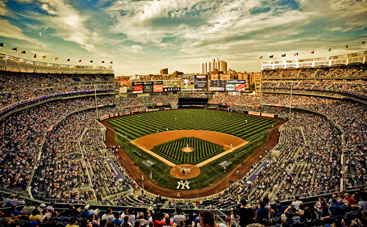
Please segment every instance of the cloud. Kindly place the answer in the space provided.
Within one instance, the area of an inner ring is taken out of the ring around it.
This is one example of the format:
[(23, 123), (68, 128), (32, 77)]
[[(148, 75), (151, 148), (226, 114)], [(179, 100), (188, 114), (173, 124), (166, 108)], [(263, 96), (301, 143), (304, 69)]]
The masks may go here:
[(8, 14), (8, 10), (6, 8), (5, 2), (1, 1), (0, 4), (0, 15), (3, 16), (7, 14)]
[(18, 27), (11, 24), (6, 20), (0, 19), (0, 25), (1, 23), (0, 30), (0, 36), (4, 37), (17, 39), (20, 40), (24, 40), (35, 45), (37, 45), (43, 47), (45, 46), (45, 44), (35, 39), (29, 37), (24, 34), (22, 30)]
[(132, 45), (131, 48), (133, 53), (136, 53), (142, 50), (142, 47), (138, 45)]

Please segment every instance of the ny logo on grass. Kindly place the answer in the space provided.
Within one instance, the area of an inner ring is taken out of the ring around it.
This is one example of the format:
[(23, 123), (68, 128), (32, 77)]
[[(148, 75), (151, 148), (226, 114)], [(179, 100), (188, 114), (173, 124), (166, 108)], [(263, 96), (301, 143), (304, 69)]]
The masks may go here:
[(190, 189), (189, 184), (190, 182), (186, 180), (185, 182), (181, 180), (182, 181), (177, 182), (178, 184), (176, 188), (177, 189), (181, 189), (182, 190), (186, 189)]

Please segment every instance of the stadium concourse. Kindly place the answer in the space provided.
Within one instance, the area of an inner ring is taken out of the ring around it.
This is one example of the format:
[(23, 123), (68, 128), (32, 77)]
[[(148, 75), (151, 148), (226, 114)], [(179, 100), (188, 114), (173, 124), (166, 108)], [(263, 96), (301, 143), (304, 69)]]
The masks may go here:
[[(233, 95), (227, 92), (187, 93), (174, 94), (170, 92), (154, 94), (143, 97), (130, 93), (120, 97), (115, 95), (114, 75), (110, 73), (74, 73), (70, 74), (48, 73), (32, 73), (1, 71), (0, 160), (0, 186), (2, 204), (0, 224), (11, 226), (63, 226), (70, 224), (102, 226), (110, 220), (127, 217), (127, 223), (138, 226), (151, 222), (153, 226), (168, 225), (167, 222), (174, 222), (181, 226), (198, 224), (197, 217), (200, 211), (210, 208), (216, 214), (217, 222), (233, 226), (246, 223), (261, 223), (267, 225), (300, 226), (324, 226), (325, 224), (367, 226), (366, 210), (367, 158), (367, 72), (365, 63), (321, 68), (271, 69), (262, 71), (261, 93)], [(179, 97), (207, 97), (210, 103), (207, 107), (242, 113), (259, 112), (273, 114), (288, 121), (279, 128), (280, 137), (277, 145), (263, 154), (249, 169), (243, 171), (227, 189), (213, 195), (189, 199), (171, 198), (145, 191), (129, 169), (116, 155), (116, 147), (105, 145), (106, 129), (98, 120), (106, 116), (113, 116), (117, 113), (128, 113), (143, 112), (150, 108), (151, 104), (177, 102)], [(144, 77), (143, 81), (151, 81), (151, 77)], [(221, 104), (231, 103), (230, 107)]]

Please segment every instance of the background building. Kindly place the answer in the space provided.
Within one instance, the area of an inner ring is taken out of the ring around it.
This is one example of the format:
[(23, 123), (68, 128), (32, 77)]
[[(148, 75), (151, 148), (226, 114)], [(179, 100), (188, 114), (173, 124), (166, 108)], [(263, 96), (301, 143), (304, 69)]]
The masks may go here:
[(211, 59), (213, 60), (205, 63), (202, 63), (202, 71), (201, 69), (202, 74), (206, 74), (208, 73), (212, 74), (215, 71), (224, 73), (228, 71), (227, 64), (227, 62), (218, 58), (216, 59)]
[(160, 75), (167, 75), (168, 73), (168, 68), (165, 68), (160, 70)]

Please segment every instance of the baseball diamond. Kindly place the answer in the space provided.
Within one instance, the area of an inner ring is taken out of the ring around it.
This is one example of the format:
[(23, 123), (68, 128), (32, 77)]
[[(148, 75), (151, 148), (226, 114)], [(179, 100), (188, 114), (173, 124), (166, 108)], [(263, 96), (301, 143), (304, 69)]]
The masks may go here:
[[(194, 186), (189, 189), (194, 190), (207, 187), (225, 176), (248, 156), (265, 142), (267, 134), (271, 127), (276, 122), (275, 120), (247, 115), (222, 111), (191, 109), (164, 111), (132, 115), (116, 118), (109, 121), (114, 127), (116, 142), (122, 147), (126, 153), (143, 172), (148, 176), (152, 173), (153, 177), (152, 181), (161, 186), (170, 189), (175, 190), (177, 185), (178, 179), (185, 179), (180, 176), (170, 174), (172, 168), (179, 164), (185, 164), (196, 165), (200, 170), (200, 174), (191, 180)], [(188, 146), (198, 150), (191, 153), (202, 158), (183, 158), (185, 154), (180, 150), (188, 145)], [(224, 170), (219, 164), (225, 160), (233, 163)], [(149, 160), (155, 164), (148, 168), (141, 162)], [(210, 151), (215, 144), (223, 148), (220, 150)], [(208, 146), (200, 150), (200, 146)], [(179, 155), (182, 158), (174, 158)]]

